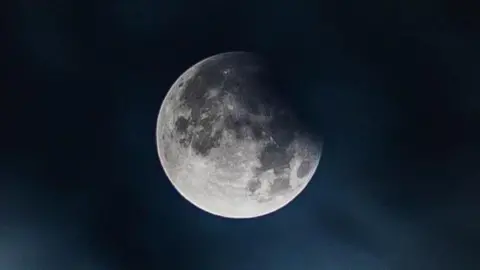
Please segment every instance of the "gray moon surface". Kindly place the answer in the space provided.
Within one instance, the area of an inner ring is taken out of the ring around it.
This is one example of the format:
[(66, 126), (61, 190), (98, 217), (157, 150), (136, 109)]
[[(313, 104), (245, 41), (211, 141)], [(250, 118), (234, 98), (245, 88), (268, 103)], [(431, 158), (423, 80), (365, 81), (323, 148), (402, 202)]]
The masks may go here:
[(167, 176), (177, 191), (187, 200), (199, 208), (211, 214), (229, 218), (253, 218), (271, 213), (285, 206), (301, 193), (310, 181), (319, 163), (323, 143), (316, 140), (304, 129), (292, 111), (288, 109), (275, 95), (270, 71), (264, 61), (254, 54), (246, 52), (228, 52), (209, 57), (197, 63), (184, 72), (174, 83), (164, 99), (158, 116), (156, 134), (157, 148), (161, 164)]

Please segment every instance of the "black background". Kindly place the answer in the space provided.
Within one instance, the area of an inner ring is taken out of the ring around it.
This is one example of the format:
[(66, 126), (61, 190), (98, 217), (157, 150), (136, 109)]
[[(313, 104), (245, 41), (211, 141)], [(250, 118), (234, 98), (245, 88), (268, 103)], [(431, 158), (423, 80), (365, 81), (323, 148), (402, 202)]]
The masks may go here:
[[(408, 1), (219, 1), (155, 1), (151, 0), (87, 1), (47, 1), (20, 0), (2, 3), (2, 75), (0, 102), (0, 270), (35, 269), (133, 269), (276, 270), (473, 269), (480, 268), (479, 136), (480, 110), (479, 5), (474, 2)], [(162, 99), (175, 79), (189, 66), (209, 55), (231, 50), (245, 50), (260, 53), (272, 63), (285, 95), (310, 127), (325, 139), (323, 156), (316, 174), (306, 190), (287, 207), (266, 217), (250, 220), (228, 220), (204, 213), (183, 199), (167, 180), (158, 160), (155, 144), (156, 118)]]

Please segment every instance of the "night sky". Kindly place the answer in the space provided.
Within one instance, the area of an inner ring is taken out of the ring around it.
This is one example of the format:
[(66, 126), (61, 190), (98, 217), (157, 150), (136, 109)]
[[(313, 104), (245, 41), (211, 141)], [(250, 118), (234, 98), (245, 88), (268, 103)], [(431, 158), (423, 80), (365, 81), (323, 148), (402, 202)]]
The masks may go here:
[[(1, 3), (1, 50), (0, 125), (0, 270), (140, 270), (161, 269), (184, 270), (459, 270), (480, 269), (480, 8), (476, 1), (349, 1), (343, 0), (297, 1), (209, 1), (177, 0), (57, 1), (14, 0)], [(211, 215), (196, 208), (177, 193), (164, 174), (157, 155), (155, 141), (156, 118), (163, 98), (173, 82), (189, 66), (210, 55), (231, 50), (253, 51), (260, 54), (271, 63), (279, 86), (278, 95), (289, 101), (308, 128), (324, 139), (324, 152), (315, 176), (301, 195), (286, 207), (270, 215), (250, 220), (230, 220)]]

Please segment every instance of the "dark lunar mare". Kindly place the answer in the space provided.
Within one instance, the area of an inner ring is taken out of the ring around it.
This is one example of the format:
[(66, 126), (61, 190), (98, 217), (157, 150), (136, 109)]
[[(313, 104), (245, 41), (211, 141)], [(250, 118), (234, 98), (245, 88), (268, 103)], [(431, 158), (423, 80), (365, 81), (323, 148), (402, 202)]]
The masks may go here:
[[(235, 113), (224, 115), (224, 128), (238, 140), (250, 139), (256, 141), (268, 141), (271, 137), (273, 140), (268, 143), (258, 157), (262, 166), (256, 169), (257, 175), (270, 169), (274, 169), (274, 173), (278, 177), (271, 186), (272, 193), (279, 192), (290, 188), (288, 174), (291, 169), (289, 164), (295, 154), (287, 149), (295, 138), (295, 132), (300, 133), (301, 129), (292, 113), (276, 98), (268, 68), (261, 60), (252, 54), (244, 53), (229, 53), (227, 54), (219, 55), (207, 60), (198, 67), (198, 72), (185, 83), (183, 94), (180, 98), (180, 105), (191, 110), (191, 115), (188, 119), (181, 116), (175, 122), (175, 132), (183, 137), (181, 144), (185, 147), (189, 147), (191, 141), (192, 150), (202, 156), (208, 156), (212, 148), (220, 146), (221, 130), (216, 131), (212, 137), (213, 124), (220, 117), (218, 109), (222, 104), (224, 97), (229, 95), (244, 108), (254, 115), (270, 115), (272, 120), (268, 122), (260, 122), (251, 118), (249, 114), (239, 114)], [(261, 186), (257, 177), (248, 184), (248, 190), (253, 192)], [(202, 127), (201, 131), (195, 132), (196, 136), (191, 132), (187, 130), (189, 126)], [(218, 89), (219, 93), (214, 97), (208, 97), (210, 89)], [(306, 171), (305, 165), (301, 171)]]

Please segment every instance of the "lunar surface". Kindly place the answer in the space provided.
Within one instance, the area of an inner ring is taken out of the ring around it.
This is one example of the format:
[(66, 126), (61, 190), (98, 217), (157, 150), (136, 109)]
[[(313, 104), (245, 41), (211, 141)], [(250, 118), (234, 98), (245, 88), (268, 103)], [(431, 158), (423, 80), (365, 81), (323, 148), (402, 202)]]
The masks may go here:
[(291, 201), (307, 186), (319, 163), (322, 145), (313, 139), (301, 126), (292, 112), (275, 97), (269, 70), (262, 60), (254, 54), (245, 52), (229, 52), (207, 58), (194, 65), (184, 72), (171, 87), (161, 106), (157, 122), (157, 147), (160, 160), (166, 174), (177, 191), (186, 199), (199, 208), (214, 215), (230, 218), (250, 218), (269, 214), (283, 207)]

